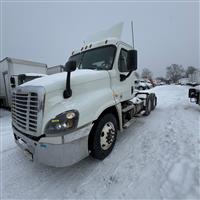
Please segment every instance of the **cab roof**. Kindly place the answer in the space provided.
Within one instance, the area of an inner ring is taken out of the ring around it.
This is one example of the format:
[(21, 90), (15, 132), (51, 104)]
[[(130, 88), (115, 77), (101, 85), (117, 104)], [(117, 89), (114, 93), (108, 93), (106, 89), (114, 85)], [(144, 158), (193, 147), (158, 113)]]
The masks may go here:
[(109, 45), (113, 45), (117, 46), (118, 44), (122, 44), (126, 46), (127, 46), (127, 48), (133, 49), (133, 47), (126, 43), (122, 41), (115, 38), (107, 38), (109, 39), (100, 40), (102, 41), (97, 41), (86, 44), (85, 44), (79, 49), (73, 51), (71, 55), (71, 56), (77, 54), (81, 53), (82, 52), (86, 51), (90, 49), (92, 49), (103, 46)]

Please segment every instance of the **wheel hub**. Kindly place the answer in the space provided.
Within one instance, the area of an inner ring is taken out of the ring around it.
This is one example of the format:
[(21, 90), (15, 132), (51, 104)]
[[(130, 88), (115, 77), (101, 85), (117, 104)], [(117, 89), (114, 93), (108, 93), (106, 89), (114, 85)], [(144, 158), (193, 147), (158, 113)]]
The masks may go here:
[(100, 144), (102, 149), (105, 150), (109, 149), (111, 146), (114, 140), (115, 136), (115, 128), (113, 123), (111, 122), (107, 122), (104, 126), (101, 133), (100, 140)]

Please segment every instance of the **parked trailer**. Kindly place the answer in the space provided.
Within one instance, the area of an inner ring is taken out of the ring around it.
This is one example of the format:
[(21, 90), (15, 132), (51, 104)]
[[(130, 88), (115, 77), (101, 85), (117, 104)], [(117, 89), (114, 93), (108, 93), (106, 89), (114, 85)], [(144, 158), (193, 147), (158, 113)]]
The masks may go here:
[(200, 85), (200, 70), (197, 70), (195, 71), (191, 74), (189, 74), (189, 84), (187, 85), (195, 86)]
[(46, 74), (47, 72), (47, 66), (46, 64), (30, 61), (19, 59), (6, 57), (6, 58), (0, 61), (0, 106), (3, 107), (10, 107), (11, 105), (11, 93), (12, 89), (11, 84), (11, 77), (15, 77), (21, 74), (32, 73)]
[(62, 72), (64, 71), (64, 69), (63, 65), (56, 65), (58, 66), (48, 67), (47, 70), (47, 75), (49, 75)]

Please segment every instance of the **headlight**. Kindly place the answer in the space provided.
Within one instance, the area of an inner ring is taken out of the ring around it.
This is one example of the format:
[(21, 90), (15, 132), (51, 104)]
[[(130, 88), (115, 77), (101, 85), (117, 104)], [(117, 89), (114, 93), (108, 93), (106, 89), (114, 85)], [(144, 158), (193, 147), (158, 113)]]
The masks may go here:
[(45, 129), (45, 133), (48, 134), (64, 133), (66, 133), (66, 131), (75, 129), (77, 127), (78, 123), (79, 115), (78, 111), (74, 110), (69, 110), (71, 111), (67, 111), (58, 115), (53, 119), (50, 120), (47, 124)]

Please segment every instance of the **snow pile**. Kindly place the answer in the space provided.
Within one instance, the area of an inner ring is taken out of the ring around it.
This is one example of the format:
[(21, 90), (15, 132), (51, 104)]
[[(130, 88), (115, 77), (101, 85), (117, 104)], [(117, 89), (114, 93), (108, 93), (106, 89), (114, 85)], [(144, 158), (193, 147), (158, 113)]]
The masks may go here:
[(155, 110), (147, 117), (137, 118), (135, 123), (121, 134), (118, 134), (118, 139), (112, 154), (102, 161), (95, 160), (91, 158), (87, 158), (80, 162), (70, 167), (62, 168), (54, 168), (30, 162), (23, 154), (21, 150), (15, 145), (12, 134), (10, 114), (8, 111), (0, 110), (1, 131), (0, 132), (2, 141), (1, 152), (1, 162), (2, 198), (24, 198), (22, 199), (45, 198), (59, 199), (68, 198), (98, 198), (125, 199), (129, 198), (152, 199), (161, 199), (165, 198), (180, 199), (200, 199), (199, 183), (200, 149), (200, 118), (200, 106), (190, 103), (188, 97), (188, 86), (183, 86), (170, 85), (168, 86), (161, 86), (151, 89), (158, 96), (158, 104)]
[(167, 198), (175, 198), (186, 199), (184, 198), (191, 199), (195, 199), (199, 194), (199, 179), (198, 181), (199, 174), (199, 170), (197, 166), (189, 159), (183, 158), (183, 159), (174, 164), (170, 170), (168, 174), (168, 176), (166, 180), (162, 186), (161, 191), (164, 197)]

